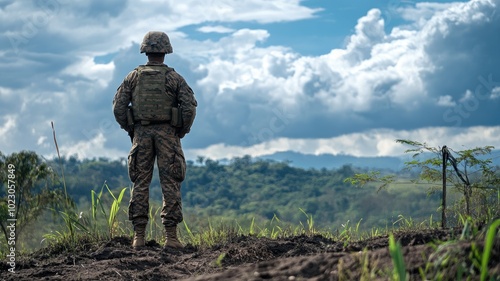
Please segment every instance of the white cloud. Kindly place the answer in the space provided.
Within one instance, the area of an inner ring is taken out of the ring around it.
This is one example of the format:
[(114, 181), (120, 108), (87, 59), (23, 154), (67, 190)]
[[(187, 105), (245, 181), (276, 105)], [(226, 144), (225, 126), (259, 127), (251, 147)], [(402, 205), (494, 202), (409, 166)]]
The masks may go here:
[(351, 155), (361, 157), (392, 156), (402, 156), (407, 148), (402, 144), (396, 143), (396, 139), (403, 139), (424, 142), (431, 147), (441, 147), (445, 145), (455, 150), (468, 149), (490, 145), (500, 148), (500, 126), (489, 127), (477, 126), (461, 130), (457, 128), (445, 127), (432, 127), (413, 130), (405, 130), (375, 129), (363, 132), (347, 134), (331, 138), (309, 139), (299, 138), (301, 139), (280, 138), (246, 147), (226, 145), (221, 143), (213, 145), (203, 149), (186, 149), (186, 158), (194, 159), (198, 156), (203, 156), (213, 159), (228, 159), (249, 155), (253, 157), (258, 157), (286, 151), (291, 151), (306, 154), (319, 155), (323, 154), (340, 155)]
[(178, 15), (179, 18), (187, 18), (193, 22), (199, 22), (200, 20), (211, 21), (223, 21), (227, 22), (240, 21), (256, 21), (260, 23), (267, 23), (298, 20), (312, 17), (314, 13), (322, 9), (313, 9), (300, 5), (301, 0), (277, 0), (273, 1), (261, 0), (225, 0), (201, 2), (194, 0), (189, 0), (180, 2), (173, 0), (169, 0), (167, 5), (171, 10), (173, 14)]
[(99, 86), (103, 88), (107, 86), (111, 79), (115, 68), (114, 61), (106, 64), (96, 64), (93, 57), (82, 57), (79, 61), (69, 66), (61, 72), (65, 74), (73, 76), (80, 76), (91, 80), (97, 82)]
[(444, 95), (446, 96), (441, 96), (438, 98), (437, 105), (445, 107), (449, 107), (456, 106), (456, 102), (453, 101), (453, 97), (449, 95)]
[(219, 25), (215, 26), (204, 26), (197, 29), (199, 31), (205, 33), (230, 33), (235, 31), (234, 29)]
[[(181, 2), (173, 0), (157, 1), (129, 1), (125, 4), (121, 1), (101, 1), (63, 2), (55, 0), (50, 0), (38, 5), (16, 2), (9, 5), (0, 12), (10, 15), (0, 17), (0, 24), (6, 28), (5, 35), (22, 39), (23, 45), (43, 33), (55, 34), (75, 47), (71, 52), (78, 55), (100, 55), (115, 52), (130, 46), (132, 42), (138, 43), (147, 31), (154, 30), (163, 30), (176, 40), (186, 35), (175, 30), (185, 26), (201, 24), (208, 22), (249, 22), (268, 23), (292, 21), (311, 18), (322, 9), (314, 9), (301, 5), (300, 0), (230, 0), (208, 1), (186, 0)], [(29, 34), (24, 31), (29, 29), (33, 30)]]
[[(111, 159), (117, 159), (122, 158), (127, 155), (123, 152), (117, 149), (109, 148), (105, 147), (106, 142), (106, 138), (103, 133), (98, 133), (95, 137), (89, 140), (81, 140), (75, 143), (71, 144), (60, 145), (59, 148), (60, 154), (63, 156), (75, 156), (79, 159), (88, 159), (92, 158), (105, 157)], [(50, 155), (53, 157), (56, 155)]]
[(3, 87), (0, 87), (0, 97), (5, 97), (5, 98), (9, 97), (13, 95), (13, 91), (11, 89)]
[(5, 115), (7, 116), (3, 116), (4, 122), (0, 127), (0, 140), (1, 138), (3, 142), (8, 142), (9, 144), (7, 145), (11, 146), (15, 141), (16, 140), (11, 138), (15, 135), (14, 134), (13, 130), (15, 130), (17, 118), (17, 116), (13, 115)]
[(37, 141), (37, 145), (45, 147), (46, 147), (49, 145), (46, 143), (47, 137), (45, 136), (40, 136)]
[[(201, 70), (207, 71), (207, 76), (198, 82), (205, 92), (216, 92), (220, 94), (228, 90), (232, 90), (231, 94), (238, 96), (253, 96), (268, 104), (279, 104), (291, 107), (301, 104), (303, 108), (307, 108), (312, 104), (321, 104), (332, 112), (341, 113), (347, 111), (363, 112), (370, 111), (374, 106), (391, 101), (401, 106), (412, 106), (426, 97), (421, 75), (423, 70), (431, 70), (433, 66), (427, 66), (422, 44), (417, 44), (415, 32), (405, 33), (397, 31), (389, 35), (384, 34), (384, 25), (378, 10), (371, 10), (368, 15), (360, 19), (356, 28), (356, 34), (351, 36), (346, 49), (334, 49), (328, 54), (317, 57), (302, 57), (287, 48), (275, 47), (260, 48), (256, 44), (270, 35), (263, 31), (240, 30), (214, 44), (218, 48), (209, 48), (223, 51), (223, 53), (204, 53), (211, 57), (210, 62), (201, 66)], [(220, 100), (213, 100), (215, 104)]]
[[(481, 65), (484, 58), (471, 59), (462, 65), (453, 65), (457, 60), (455, 56), (462, 57), (461, 50), (455, 51), (453, 47), (461, 45), (464, 40), (463, 36), (451, 37), (471, 27), (488, 29), (499, 21), (491, 15), (496, 8), (492, 1), (478, 0), (465, 3), (431, 4), (421, 4), (407, 10), (408, 19), (418, 21), (414, 24), (395, 28), (386, 34), (380, 11), (372, 10), (358, 20), (354, 34), (349, 37), (345, 48), (335, 49), (322, 56), (301, 56), (290, 49), (279, 46), (262, 47), (258, 44), (271, 35), (264, 31), (241, 30), (210, 44), (209, 51), (188, 50), (207, 57), (208, 63), (202, 63), (199, 69), (206, 72), (206, 76), (198, 82), (201, 93), (206, 93), (206, 106), (222, 110), (212, 121), (224, 126), (233, 124), (235, 119), (246, 126), (232, 125), (235, 131), (253, 133), (267, 124), (254, 120), (258, 117), (268, 118), (272, 109), (282, 107), (293, 113), (292, 123), (310, 118), (311, 126), (318, 126), (319, 133), (327, 128), (330, 120), (350, 116), (351, 126), (369, 123), (374, 126), (386, 126), (374, 119), (366, 121), (364, 115), (377, 113), (400, 114), (400, 122), (412, 127), (426, 125), (432, 122), (442, 124), (448, 120), (444, 117), (437, 121), (434, 116), (443, 116), (442, 107), (455, 107), (457, 102), (471, 97), (471, 91), (466, 92), (467, 88), (473, 88), (479, 84), (477, 72), (469, 72), (469, 62)], [(458, 89), (466, 95), (461, 99), (456, 88), (463, 77), (469, 77), (469, 84)], [(230, 117), (223, 112), (223, 108), (232, 108), (231, 112), (250, 112), (247, 117), (234, 115)], [(443, 35), (454, 39), (435, 49), (428, 48), (442, 43)], [(422, 17), (408, 18), (411, 11), (421, 11)], [(469, 120), (480, 115), (479, 111), (467, 113)], [(450, 94), (443, 95), (440, 88), (446, 88)], [(457, 71), (456, 76), (449, 76), (451, 71)], [(387, 117), (390, 123), (394, 126), (393, 118)], [(292, 128), (282, 132), (292, 134)], [(253, 124), (252, 128), (247, 129), (247, 124)], [(433, 114), (422, 113), (431, 110)], [(278, 132), (275, 136), (284, 135)]]
[(466, 90), (466, 91), (462, 97), (459, 101), (462, 103), (463, 103), (469, 100), (474, 99), (475, 99), (473, 92), (469, 90)]
[(496, 99), (500, 98), (500, 87), (495, 87), (492, 91), (490, 98), (492, 99)]
[[(171, 38), (175, 53), (167, 58), (167, 63), (184, 76), (195, 92), (199, 101), (198, 116), (192, 131), (184, 141), (202, 153), (225, 154), (259, 154), (292, 149), (313, 154), (321, 153), (365, 155), (385, 155), (397, 151), (390, 134), (368, 128), (389, 128), (401, 134), (401, 129), (445, 125), (447, 120), (470, 126), (498, 124), (498, 106), (500, 86), (490, 87), (476, 78), (490, 75), (495, 82), (500, 76), (497, 64), (499, 43), (491, 39), (491, 34), (499, 34), (498, 0), (474, 0), (462, 3), (420, 3), (413, 7), (406, 5), (398, 10), (409, 23), (388, 31), (379, 9), (370, 10), (358, 20), (353, 33), (346, 38), (345, 45), (318, 56), (304, 56), (287, 46), (287, 42), (269, 44), (274, 35), (265, 23), (318, 18), (325, 20), (319, 9), (304, 8), (299, 0), (206, 1), (145, 1), (132, 1), (125, 5), (120, 1), (57, 2), (60, 6), (52, 12), (58, 16), (39, 26), (22, 47), (27, 50), (14, 61), (10, 44), (0, 50), (0, 67), (4, 74), (0, 92), (0, 103), (5, 117), (22, 112), (16, 124), (30, 124), (25, 128), (16, 125), (20, 142), (7, 148), (13, 150), (47, 143), (43, 129), (47, 120), (55, 120), (60, 129), (62, 143), (68, 143), (64, 152), (90, 156), (111, 155), (126, 155), (126, 145), (118, 142), (123, 134), (114, 122), (110, 108), (114, 91), (126, 73), (145, 60), (138, 52), (137, 44), (149, 29), (165, 30)], [(17, 1), (1, 12), (17, 16), (0, 17), (3, 34), (20, 34), (25, 23), (21, 20), (38, 14), (33, 3), (22, 5)], [(191, 37), (186, 26), (197, 28), (201, 32), (217, 32), (213, 38), (201, 41)], [(96, 55), (114, 59), (106, 64), (95, 64)], [(471, 93), (479, 84), (488, 91), (486, 96)], [(424, 129), (420, 140), (433, 139), (438, 129), (428, 135)], [(30, 140), (23, 138), (33, 127), (40, 127)], [(244, 28), (246, 23), (257, 25), (259, 29)], [(474, 96), (477, 101), (472, 109), (468, 104)], [(244, 26), (235, 31), (225, 26)], [(28, 80), (10, 73), (23, 73)], [(327, 143), (333, 140), (339, 146), (332, 146)], [(367, 149), (356, 143), (367, 143)]]
[(377, 9), (372, 9), (367, 14), (367, 15), (359, 19), (355, 29), (355, 34), (350, 37), (349, 42), (346, 48), (348, 54), (347, 58), (352, 65), (356, 64), (370, 58), (372, 48), (376, 45), (383, 42), (386, 36), (384, 29), (384, 22), (381, 18), (381, 12)]
[(415, 7), (404, 6), (406, 7), (401, 7), (397, 10), (400, 14), (403, 19), (422, 25), (426, 23), (426, 21), (433, 17), (438, 13), (442, 12), (453, 7), (457, 5), (457, 3), (449, 3), (425, 2), (423, 3), (416, 3)]

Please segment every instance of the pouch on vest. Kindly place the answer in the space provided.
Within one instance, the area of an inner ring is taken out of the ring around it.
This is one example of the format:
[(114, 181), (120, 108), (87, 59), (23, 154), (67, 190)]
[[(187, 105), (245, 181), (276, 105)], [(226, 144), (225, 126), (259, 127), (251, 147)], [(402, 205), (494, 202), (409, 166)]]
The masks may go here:
[(171, 112), (172, 112), (172, 116), (171, 125), (175, 127), (181, 128), (183, 124), (182, 119), (182, 113), (181, 109), (180, 109), (176, 107), (172, 107)]

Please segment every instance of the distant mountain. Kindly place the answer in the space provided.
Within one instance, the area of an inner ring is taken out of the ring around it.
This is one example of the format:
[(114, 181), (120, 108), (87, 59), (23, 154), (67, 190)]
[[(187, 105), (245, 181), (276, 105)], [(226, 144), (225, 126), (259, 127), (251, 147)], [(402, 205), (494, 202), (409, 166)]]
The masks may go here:
[(358, 157), (346, 155), (336, 155), (336, 156), (328, 154), (317, 155), (305, 154), (294, 152), (280, 152), (260, 157), (257, 159), (262, 159), (280, 161), (287, 161), (292, 166), (308, 169), (312, 168), (317, 169), (325, 168), (328, 169), (336, 169), (346, 165), (351, 165), (354, 167), (364, 168), (387, 169), (398, 171), (402, 169), (405, 161), (403, 158), (395, 157)]
[[(292, 166), (307, 169), (313, 168), (318, 169), (324, 168), (329, 169), (336, 169), (341, 167), (344, 165), (351, 165), (354, 167), (376, 169), (387, 169), (395, 171), (399, 171), (404, 167), (404, 163), (410, 160), (410, 155), (405, 155), (401, 157), (358, 157), (346, 155), (336, 155), (336, 156), (328, 154), (317, 155), (305, 154), (290, 151), (288, 152), (280, 152), (260, 157), (257, 159), (265, 159), (279, 161), (287, 161)], [(492, 158), (494, 165), (500, 166), (500, 150), (495, 150), (486, 158)]]

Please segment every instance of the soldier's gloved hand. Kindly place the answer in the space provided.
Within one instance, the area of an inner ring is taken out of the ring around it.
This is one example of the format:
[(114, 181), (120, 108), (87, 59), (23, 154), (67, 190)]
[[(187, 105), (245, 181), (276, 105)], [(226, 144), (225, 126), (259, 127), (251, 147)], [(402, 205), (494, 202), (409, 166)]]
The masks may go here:
[(134, 133), (134, 131), (132, 130), (127, 132), (129, 133), (128, 134), (130, 138), (131, 142), (132, 143), (133, 143)]
[(180, 138), (182, 138), (190, 131), (187, 131), (183, 129), (179, 129), (177, 132), (177, 136)]

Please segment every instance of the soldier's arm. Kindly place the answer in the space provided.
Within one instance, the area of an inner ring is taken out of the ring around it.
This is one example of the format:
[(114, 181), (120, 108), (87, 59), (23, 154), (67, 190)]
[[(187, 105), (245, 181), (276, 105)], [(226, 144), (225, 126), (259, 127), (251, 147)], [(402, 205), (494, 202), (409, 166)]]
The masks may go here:
[(113, 100), (113, 112), (116, 120), (122, 129), (128, 131), (132, 128), (128, 128), (127, 117), (127, 113), (128, 107), (131, 102), (132, 94), (133, 83), (132, 82), (135, 75), (135, 70), (129, 74), (118, 88)]
[(180, 136), (182, 137), (189, 132), (192, 125), (196, 116), (196, 112), (197, 102), (195, 98), (194, 93), (191, 88), (187, 83), (184, 78), (179, 75), (178, 86), (178, 99), (182, 113), (183, 126), (180, 132)]

